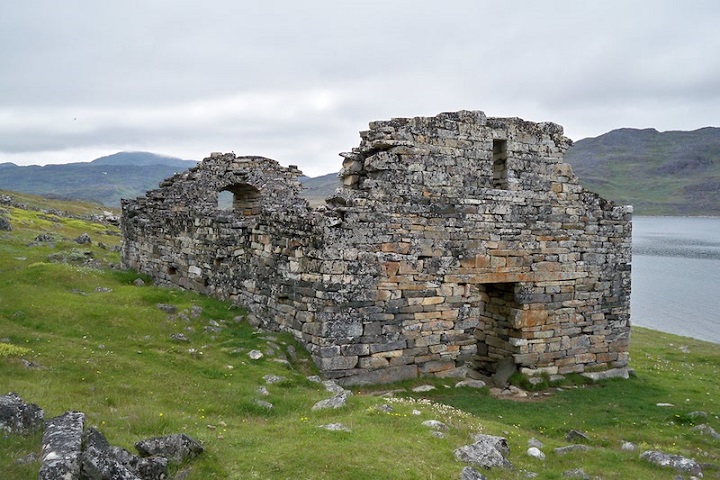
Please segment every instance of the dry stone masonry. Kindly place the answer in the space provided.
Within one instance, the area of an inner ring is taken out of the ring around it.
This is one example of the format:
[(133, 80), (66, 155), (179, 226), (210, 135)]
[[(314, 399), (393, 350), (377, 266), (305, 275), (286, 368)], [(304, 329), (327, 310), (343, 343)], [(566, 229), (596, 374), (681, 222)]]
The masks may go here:
[[(190, 170), (173, 176), (142, 198), (123, 201), (123, 264), (153, 276), (160, 283), (194, 290), (246, 306), (265, 328), (292, 332), (306, 346), (326, 376), (346, 385), (392, 381), (422, 375), (492, 375), (500, 369), (517, 368), (528, 374), (581, 372), (625, 368), (628, 362), (631, 235), (631, 207), (617, 206), (582, 188), (562, 156), (571, 143), (558, 124), (529, 122), (516, 118), (488, 118), (480, 111), (463, 111), (428, 117), (403, 118), (371, 123), (357, 148), (343, 155), (342, 186), (326, 201), (327, 205), (313, 210), (300, 196), (299, 170), (265, 158), (215, 153)], [(233, 197), (227, 206), (221, 202), (224, 195)]]

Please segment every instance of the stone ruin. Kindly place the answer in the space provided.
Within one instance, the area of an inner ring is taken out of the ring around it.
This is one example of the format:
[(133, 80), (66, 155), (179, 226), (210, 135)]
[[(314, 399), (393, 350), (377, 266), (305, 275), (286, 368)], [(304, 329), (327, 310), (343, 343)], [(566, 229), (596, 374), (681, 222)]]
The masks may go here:
[[(324, 375), (346, 385), (395, 381), (425, 375), (488, 377), (509, 366), (530, 375), (623, 369), (627, 366), (630, 325), (631, 206), (617, 206), (582, 188), (562, 156), (571, 143), (557, 123), (532, 123), (516, 118), (488, 118), (480, 111), (462, 111), (429, 117), (400, 118), (372, 123), (353, 152), (343, 154), (342, 185), (323, 207), (313, 208), (301, 196), (300, 171), (266, 158), (214, 153), (192, 169), (167, 179), (146, 196), (122, 202), (123, 264), (154, 277), (157, 283), (198, 291), (246, 307), (264, 328), (291, 332), (307, 348)], [(233, 205), (218, 204), (223, 195), (231, 195)]]

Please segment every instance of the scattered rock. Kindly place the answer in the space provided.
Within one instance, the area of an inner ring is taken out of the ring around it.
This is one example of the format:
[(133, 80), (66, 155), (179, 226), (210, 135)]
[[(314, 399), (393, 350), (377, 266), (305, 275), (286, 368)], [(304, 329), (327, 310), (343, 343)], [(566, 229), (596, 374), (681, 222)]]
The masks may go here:
[(635, 451), (637, 448), (637, 446), (633, 443), (625, 441), (623, 441), (621, 448), (622, 450), (627, 451)]
[(264, 357), (264, 354), (258, 350), (251, 350), (248, 354), (249, 358), (253, 360), (256, 360), (260, 359)]
[(59, 416), (52, 418), (45, 422), (45, 428), (43, 435), (42, 462), (38, 478), (40, 480), (75, 479), (79, 477), (81, 466), (82, 438), (85, 416), (82, 412), (69, 411)]
[(273, 408), (273, 404), (263, 400), (257, 399), (253, 402), (257, 405), (265, 409), (270, 410)]
[(566, 446), (555, 448), (554, 452), (559, 455), (564, 455), (571, 452), (584, 451), (588, 451), (593, 449), (588, 446), (580, 444), (574, 444)]
[(160, 456), (172, 461), (176, 461), (180, 462), (198, 455), (204, 451), (203, 447), (196, 441), (190, 437), (184, 434), (175, 434), (161, 437), (156, 437), (140, 441), (135, 444), (135, 447), (141, 455), (146, 457), (153, 456)]
[(87, 233), (83, 233), (78, 237), (73, 241), (81, 245), (90, 244), (92, 243), (92, 241), (90, 237)]
[(707, 418), (708, 416), (707, 412), (703, 411), (694, 411), (690, 413), (689, 412), (688, 417), (694, 420), (702, 418)]
[(566, 434), (565, 439), (570, 442), (575, 441), (590, 441), (590, 438), (583, 432), (576, 430), (571, 430)]
[(173, 314), (177, 312), (177, 307), (173, 305), (167, 304), (158, 303), (155, 307), (169, 314)]
[(707, 435), (717, 440), (720, 440), (720, 434), (716, 431), (710, 426), (706, 424), (702, 424), (692, 428), (691, 431), (696, 431), (702, 434)]
[(585, 480), (589, 480), (591, 477), (585, 473), (583, 469), (572, 469), (574, 470), (570, 470), (563, 472), (562, 476), (566, 478), (575, 479)]
[(104, 287), (96, 287), (95, 291), (98, 293), (107, 293), (112, 292), (112, 288)]
[(325, 388), (325, 390), (334, 394), (339, 394), (343, 393), (350, 394), (350, 392), (339, 385), (333, 380), (326, 380), (321, 382)]
[(377, 410), (387, 413), (393, 412), (394, 411), (393, 407), (387, 404), (376, 406)]
[(527, 451), (527, 455), (534, 458), (541, 460), (545, 460), (545, 455), (539, 448), (535, 447), (529, 447)]
[(500, 467), (501, 468), (512, 468), (511, 462), (506, 458), (509, 453), (509, 448), (506, 438), (488, 435), (479, 434), (475, 436), (475, 443), (458, 448), (454, 451), (454, 455), (458, 460), (474, 464), (474, 465), (486, 468)]
[(449, 429), (447, 425), (442, 422), (435, 420), (427, 420), (423, 422), (422, 421), (422, 425), (436, 430), (443, 430), (447, 431)]
[(459, 388), (463, 387), (474, 388), (480, 389), (486, 387), (486, 383), (482, 380), (478, 380), (468, 379), (469, 380), (465, 380), (458, 382), (455, 386), (455, 388)]
[(615, 378), (629, 379), (629, 372), (627, 368), (615, 368), (607, 370), (598, 372), (585, 372), (581, 374), (582, 376), (590, 379), (594, 382)]
[(270, 394), (268, 390), (265, 386), (261, 386), (255, 391), (260, 395), (267, 396)]
[(264, 376), (263, 379), (266, 383), (270, 384), (274, 384), (282, 382), (286, 380), (286, 378), (282, 376), (274, 375), (269, 374)]
[(193, 318), (199, 318), (204, 310), (199, 306), (195, 305), (192, 305), (190, 315)]
[(34, 242), (41, 243), (49, 243), (54, 241), (54, 237), (50, 234), (46, 233), (42, 233), (42, 234), (37, 235), (34, 240)]
[(317, 427), (320, 428), (331, 431), (335, 431), (352, 432), (350, 431), (352, 430), (340, 423), (330, 423), (332, 424), (320, 425)]
[(539, 449), (542, 449), (544, 446), (544, 444), (540, 441), (536, 439), (534, 437), (529, 440), (528, 441), (528, 447), (535, 447)]
[(670, 407), (674, 407), (674, 404), (663, 402), (659, 402), (661, 403), (656, 403), (656, 406), (659, 407), (664, 407), (662, 408)]
[(662, 452), (649, 450), (644, 452), (639, 457), (644, 460), (659, 466), (673, 468), (678, 471), (685, 472), (695, 475), (700, 475), (702, 474), (700, 465), (695, 460), (678, 455), (668, 454)]
[(181, 343), (188, 343), (191, 341), (190, 340), (185, 334), (181, 333), (174, 333), (176, 334), (171, 334), (170, 337), (173, 341)]
[(0, 230), (6, 231), (10, 231), (12, 230), (12, 226), (10, 222), (4, 217), (0, 216)]
[(487, 480), (487, 477), (486, 477), (471, 467), (464, 467), (461, 473), (460, 480)]
[(138, 286), (145, 286), (145, 281), (141, 278), (137, 278), (133, 281), (133, 285)]
[(431, 435), (437, 438), (445, 438), (446, 436), (444, 432), (435, 430), (431, 432)]
[(418, 393), (431, 391), (436, 389), (436, 387), (432, 385), (422, 385), (412, 389), (413, 392), (417, 392)]
[(38, 405), (25, 403), (19, 395), (11, 392), (10, 394), (0, 396), (0, 431), (10, 434), (17, 434), (24, 435), (32, 433), (42, 428), (44, 421), (44, 412)]
[(313, 383), (322, 383), (322, 378), (316, 375), (312, 375), (310, 376), (306, 376), (307, 380)]
[(344, 392), (331, 398), (319, 401), (312, 407), (312, 411), (315, 411), (325, 409), (335, 409), (340, 408), (346, 405), (347, 401), (347, 394)]

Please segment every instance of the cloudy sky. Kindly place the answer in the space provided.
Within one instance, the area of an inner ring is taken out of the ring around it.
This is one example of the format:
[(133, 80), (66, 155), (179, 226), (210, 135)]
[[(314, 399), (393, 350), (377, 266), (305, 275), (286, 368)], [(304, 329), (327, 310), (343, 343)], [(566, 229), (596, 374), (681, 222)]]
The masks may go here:
[(614, 0), (592, 1), (566, 0), (426, 0), (201, 0), (3, 0), (0, 18), (0, 161), (23, 165), (87, 161), (123, 150), (144, 150), (198, 161), (213, 151), (269, 156), (285, 165), (296, 164), (310, 177), (339, 170), (339, 153), (356, 146), (369, 121), (465, 109), (482, 110), (489, 116), (515, 116), (535, 121), (553, 121), (564, 126), (566, 135), (576, 140), (624, 127), (688, 130), (720, 124), (720, 3), (716, 0)]

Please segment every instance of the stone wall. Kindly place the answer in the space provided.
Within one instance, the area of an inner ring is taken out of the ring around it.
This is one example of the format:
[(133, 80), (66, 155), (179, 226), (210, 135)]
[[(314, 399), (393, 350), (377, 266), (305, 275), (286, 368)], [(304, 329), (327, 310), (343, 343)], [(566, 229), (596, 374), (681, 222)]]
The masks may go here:
[[(528, 373), (564, 373), (626, 366), (628, 359), (631, 230), (631, 207), (618, 207), (581, 188), (563, 156), (570, 143), (557, 124), (528, 122), (515, 118), (486, 118), (482, 112), (464, 111), (435, 116), (375, 122), (361, 136), (360, 146), (343, 155), (343, 187), (327, 200), (327, 206), (313, 209), (299, 196), (298, 170), (264, 158), (214, 154), (192, 169), (167, 180), (144, 197), (123, 201), (123, 264), (155, 277), (158, 282), (192, 289), (246, 306), (268, 328), (290, 331), (306, 345), (325, 375), (346, 384), (392, 381), (421, 375), (493, 374), (501, 363), (510, 363)], [(233, 193), (233, 207), (224, 211), (218, 205), (218, 193), (225, 190)]]

